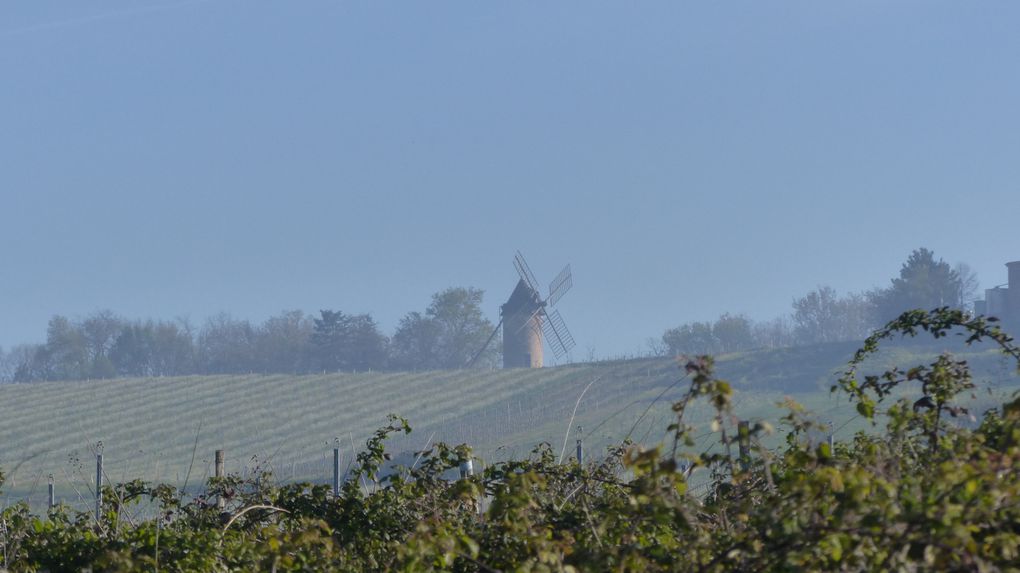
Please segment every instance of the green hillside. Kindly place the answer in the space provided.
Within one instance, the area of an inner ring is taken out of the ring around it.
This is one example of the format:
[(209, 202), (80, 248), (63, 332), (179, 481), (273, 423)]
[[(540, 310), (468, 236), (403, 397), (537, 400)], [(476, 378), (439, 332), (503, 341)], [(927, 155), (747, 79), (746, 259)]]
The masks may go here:
[[(579, 434), (591, 456), (627, 437), (650, 444), (661, 440), (671, 415), (669, 405), (687, 389), (676, 360), (658, 358), (578, 364), (532, 370), (335, 374), (319, 376), (210, 376), (0, 385), (0, 466), (8, 473), (7, 501), (29, 497), (35, 505), (44, 501), (48, 474), (53, 474), (59, 496), (69, 503), (86, 504), (94, 473), (94, 446), (102, 441), (109, 480), (124, 481), (134, 478), (196, 484), (209, 476), (214, 449), (227, 450), (227, 471), (243, 473), (255, 466), (272, 469), (277, 479), (329, 480), (334, 441), (339, 439), (346, 465), (352, 454), (352, 443), (359, 445), (393, 413), (408, 418), (415, 432), (394, 442), (393, 451), (410, 452), (422, 449), (430, 440), (470, 444), (482, 462), (524, 455), (540, 441), (571, 454)], [(860, 428), (851, 406), (827, 390), (855, 347), (850, 343), (723, 355), (717, 359), (718, 373), (737, 388), (736, 409), (741, 418), (777, 420), (781, 412), (775, 405), (788, 395), (805, 404), (845, 434)], [(976, 393), (977, 410), (1017, 386), (1011, 370), (994, 350), (975, 350), (965, 354), (993, 394)], [(938, 348), (912, 346), (888, 350), (873, 367), (910, 366), (929, 358)], [(705, 423), (708, 412), (695, 408), (691, 419)]]

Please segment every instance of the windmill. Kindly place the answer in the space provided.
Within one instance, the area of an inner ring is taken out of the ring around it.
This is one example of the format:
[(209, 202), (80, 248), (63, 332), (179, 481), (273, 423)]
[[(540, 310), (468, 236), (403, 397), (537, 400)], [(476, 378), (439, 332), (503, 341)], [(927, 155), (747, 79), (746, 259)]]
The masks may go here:
[(501, 327), (503, 331), (503, 368), (529, 367), (536, 368), (543, 366), (543, 339), (558, 360), (573, 348), (575, 342), (558, 310), (550, 310), (572, 286), (572, 275), (569, 263), (550, 284), (546, 298), (541, 297), (537, 280), (521, 253), (517, 251), (514, 258), (514, 266), (520, 278), (509, 298), (500, 308), (501, 319), (487, 341), (468, 363), (468, 367), (473, 365), (489, 345)]

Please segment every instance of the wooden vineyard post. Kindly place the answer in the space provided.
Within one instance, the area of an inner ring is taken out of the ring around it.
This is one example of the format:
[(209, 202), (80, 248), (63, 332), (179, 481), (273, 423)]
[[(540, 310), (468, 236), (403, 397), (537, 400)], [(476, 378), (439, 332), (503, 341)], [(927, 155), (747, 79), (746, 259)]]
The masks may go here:
[(52, 474), (49, 474), (48, 479), (48, 509), (53, 509), (55, 505), (55, 500), (54, 479)]
[(334, 498), (339, 498), (340, 490), (340, 450), (338, 444), (333, 450), (333, 494)]
[(738, 440), (740, 463), (741, 469), (745, 471), (749, 468), (750, 462), (750, 440), (749, 421), (738, 421)]
[(830, 456), (834, 454), (834, 426), (832, 421), (830, 421), (829, 424), (828, 443), (830, 452)]
[(576, 458), (579, 465), (583, 465), (583, 440), (580, 436), (583, 431), (582, 426), (578, 425), (577, 429), (579, 436), (576, 442)]
[(101, 522), (102, 508), (102, 498), (103, 476), (103, 455), (100, 451), (97, 455), (96, 460), (95, 503), (95, 515), (97, 522)]
[[(221, 478), (225, 477), (225, 450), (215, 450), (214, 474), (216, 478)], [(217, 496), (217, 508), (222, 509), (225, 507), (225, 500), (221, 494)]]

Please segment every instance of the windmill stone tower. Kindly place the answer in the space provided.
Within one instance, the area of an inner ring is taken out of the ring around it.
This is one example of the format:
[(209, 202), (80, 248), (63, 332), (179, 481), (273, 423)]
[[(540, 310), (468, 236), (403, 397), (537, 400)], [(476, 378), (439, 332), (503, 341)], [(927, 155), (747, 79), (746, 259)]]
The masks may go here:
[(527, 284), (525, 280), (520, 279), (506, 303), (501, 306), (501, 315), (503, 319), (503, 368), (541, 368), (543, 363), (542, 316), (538, 313), (545, 305), (539, 294)]
[(543, 366), (543, 341), (548, 345), (557, 359), (567, 354), (575, 343), (558, 310), (548, 311), (572, 286), (572, 275), (569, 263), (550, 284), (548, 296), (543, 300), (538, 289), (536, 279), (519, 250), (514, 257), (514, 265), (520, 278), (507, 302), (500, 307), (501, 319), (485, 343), (464, 366), (469, 367), (473, 366), (502, 328), (503, 332), (503, 368), (539, 368)]

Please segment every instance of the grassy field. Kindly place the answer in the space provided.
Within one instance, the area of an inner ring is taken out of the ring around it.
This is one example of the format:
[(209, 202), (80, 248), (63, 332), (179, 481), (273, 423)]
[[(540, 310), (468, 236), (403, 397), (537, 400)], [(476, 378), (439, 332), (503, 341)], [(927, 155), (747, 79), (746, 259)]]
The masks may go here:
[[(227, 450), (227, 472), (246, 473), (256, 466), (271, 469), (278, 480), (330, 480), (332, 448), (339, 441), (347, 465), (355, 449), (393, 413), (408, 418), (415, 432), (391, 443), (395, 452), (414, 452), (435, 441), (470, 444), (483, 462), (523, 455), (543, 441), (572, 456), (576, 437), (581, 436), (591, 456), (628, 437), (648, 445), (662, 440), (671, 416), (670, 406), (688, 386), (675, 359), (647, 359), (577, 364), (533, 370), (336, 374), (317, 376), (248, 375), (11, 384), (0, 386), (0, 466), (8, 474), (5, 503), (27, 498), (37, 507), (44, 502), (48, 475), (52, 474), (60, 499), (86, 508), (94, 474), (94, 454), (101, 441), (109, 481), (141, 479), (198, 485), (208, 477), (215, 449)], [(777, 421), (782, 412), (776, 405), (789, 395), (835, 425), (842, 437), (863, 427), (851, 405), (828, 390), (854, 349), (854, 344), (831, 344), (726, 355), (717, 358), (718, 374), (736, 386), (736, 412), (742, 419)], [(974, 411), (990, 406), (1019, 386), (1010, 365), (991, 349), (976, 349), (965, 354), (981, 380), (982, 391), (975, 394)], [(868, 367), (909, 366), (928, 360), (940, 348), (912, 346), (889, 350)], [(707, 445), (709, 411), (699, 404), (689, 418), (707, 428), (700, 438)]]

